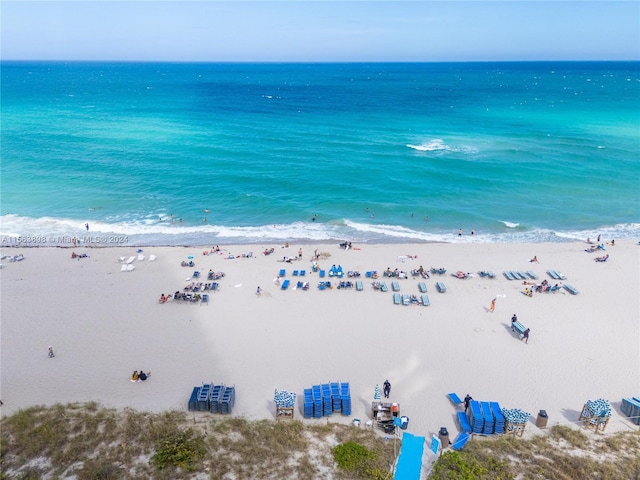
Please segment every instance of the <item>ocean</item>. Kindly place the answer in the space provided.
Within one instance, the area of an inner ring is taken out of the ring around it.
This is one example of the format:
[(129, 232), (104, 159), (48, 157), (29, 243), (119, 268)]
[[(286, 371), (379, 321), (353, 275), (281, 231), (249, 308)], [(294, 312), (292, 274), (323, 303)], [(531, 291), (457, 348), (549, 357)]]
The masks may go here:
[(640, 237), (640, 62), (389, 63), (310, 64), (6, 62), (2, 62), (0, 232), (3, 245), (64, 245), (71, 237), (97, 245), (207, 245), (240, 243), (267, 244), (287, 241), (301, 243), (348, 241), (363, 243), (416, 242), (567, 242), (602, 235), (605, 240)]

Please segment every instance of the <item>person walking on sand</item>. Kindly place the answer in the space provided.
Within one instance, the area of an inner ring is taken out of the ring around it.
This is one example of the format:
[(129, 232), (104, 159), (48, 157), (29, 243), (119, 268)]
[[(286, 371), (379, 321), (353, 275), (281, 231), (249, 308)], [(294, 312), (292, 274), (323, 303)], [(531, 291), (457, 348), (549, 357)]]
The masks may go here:
[(493, 313), (494, 312), (497, 298), (495, 296), (491, 301), (491, 302), (490, 306), (489, 311)]
[(258, 286), (256, 291), (256, 295), (259, 295), (257, 296), (261, 295), (262, 290), (260, 286)]
[(523, 340), (526, 342), (524, 343), (528, 343), (529, 336), (530, 332), (530, 330), (528, 327), (523, 333)]
[(55, 356), (52, 346), (49, 346), (48, 349), (48, 354), (49, 358), (54, 358)]
[(384, 383), (383, 386), (383, 393), (385, 398), (389, 398), (391, 387), (391, 385), (387, 378)]

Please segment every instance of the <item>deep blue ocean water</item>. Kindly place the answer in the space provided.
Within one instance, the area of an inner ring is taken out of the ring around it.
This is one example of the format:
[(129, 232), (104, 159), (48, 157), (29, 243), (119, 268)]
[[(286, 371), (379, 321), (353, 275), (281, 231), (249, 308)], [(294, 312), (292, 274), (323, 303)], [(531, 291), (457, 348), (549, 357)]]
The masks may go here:
[(119, 235), (138, 245), (222, 244), (236, 242), (319, 241), (392, 242), (462, 241), (484, 242), (565, 241), (603, 234), (604, 238), (640, 238), (640, 62), (355, 64), (52, 63), (2, 62), (0, 231), (5, 245), (19, 235), (54, 245), (63, 236), (82, 236), (93, 233), (105, 242)]

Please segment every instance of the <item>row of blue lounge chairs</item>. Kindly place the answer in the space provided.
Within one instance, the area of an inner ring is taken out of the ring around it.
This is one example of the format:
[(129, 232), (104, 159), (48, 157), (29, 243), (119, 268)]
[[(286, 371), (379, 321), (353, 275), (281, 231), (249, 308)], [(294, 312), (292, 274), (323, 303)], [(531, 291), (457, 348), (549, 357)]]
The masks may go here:
[(530, 271), (504, 271), (503, 274), (508, 280), (527, 280), (531, 279), (536, 280), (538, 277), (534, 272)]
[(200, 282), (191, 282), (184, 287), (183, 291), (188, 292), (199, 292), (210, 291), (208, 290), (214, 291), (218, 290), (219, 284), (216, 282), (210, 282), (206, 283)]
[(419, 296), (414, 294), (410, 295), (407, 294), (401, 295), (398, 293), (393, 293), (393, 300), (394, 304), (399, 305), (401, 304), (406, 306), (411, 305), (416, 305), (429, 306), (430, 304), (429, 300), (427, 295), (425, 294)]

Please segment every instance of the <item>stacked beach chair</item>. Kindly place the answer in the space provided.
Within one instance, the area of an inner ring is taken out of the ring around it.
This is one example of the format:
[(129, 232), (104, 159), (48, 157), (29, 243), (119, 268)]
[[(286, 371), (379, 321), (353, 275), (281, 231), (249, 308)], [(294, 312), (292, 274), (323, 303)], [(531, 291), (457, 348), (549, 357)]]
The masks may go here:
[(640, 397), (633, 397), (629, 398), (622, 398), (621, 410), (627, 417), (631, 417), (631, 422), (637, 425), (640, 425)]
[(201, 388), (202, 387), (194, 387), (192, 391), (192, 393), (188, 403), (188, 409), (189, 411), (193, 411), (197, 409), (197, 401), (199, 392)]
[(458, 412), (458, 418), (462, 432), (485, 435), (504, 434), (506, 421), (501, 408), (497, 402), (490, 402), (471, 400), (469, 407), (469, 417), (463, 412)]
[(304, 389), (303, 394), (303, 414), (304, 418), (313, 418), (314, 409), (313, 394), (312, 388), (307, 388), (309, 389)]
[(495, 421), (493, 415), (489, 402), (481, 402), (480, 404), (482, 412), (483, 420), (483, 428), (482, 433), (485, 435), (492, 435), (494, 432)]
[(332, 382), (330, 385), (333, 410), (335, 412), (342, 412), (342, 398), (340, 394), (340, 384), (337, 382)]
[(222, 391), (224, 387), (223, 385), (215, 385), (212, 390), (211, 393), (210, 411), (213, 413), (218, 413), (218, 411), (219, 401), (221, 397)]
[(342, 414), (346, 416), (351, 415), (351, 400), (349, 382), (343, 382), (340, 386), (340, 390), (342, 409)]
[(477, 434), (482, 434), (484, 430), (484, 418), (480, 403), (479, 401), (472, 400), (469, 405), (470, 415), (470, 422), (472, 433)]
[(322, 393), (320, 384), (312, 386), (313, 400), (313, 418), (321, 418), (323, 413), (322, 402)]
[(505, 418), (502, 413), (502, 409), (497, 402), (490, 402), (490, 406), (494, 417), (494, 433), (500, 435), (504, 434), (505, 430)]
[(320, 418), (324, 416), (329, 416), (336, 412), (340, 412), (345, 416), (351, 415), (351, 400), (349, 386), (348, 382), (330, 382), (332, 383), (314, 385), (310, 388), (304, 389), (303, 406), (303, 414), (304, 418)]
[(188, 411), (209, 411), (213, 413), (231, 414), (235, 401), (235, 387), (227, 387), (223, 385), (203, 384), (202, 386), (193, 388), (191, 396), (188, 403)]
[(321, 387), (322, 393), (323, 415), (326, 416), (330, 416), (333, 412), (333, 403), (330, 386), (329, 384), (322, 384)]
[(210, 404), (210, 395), (212, 387), (210, 383), (203, 385), (198, 393), (197, 400), (196, 410), (201, 411), (205, 411), (209, 410)]
[(218, 412), (222, 414), (231, 414), (233, 407), (235, 403), (235, 387), (224, 387), (221, 397), (219, 401)]

